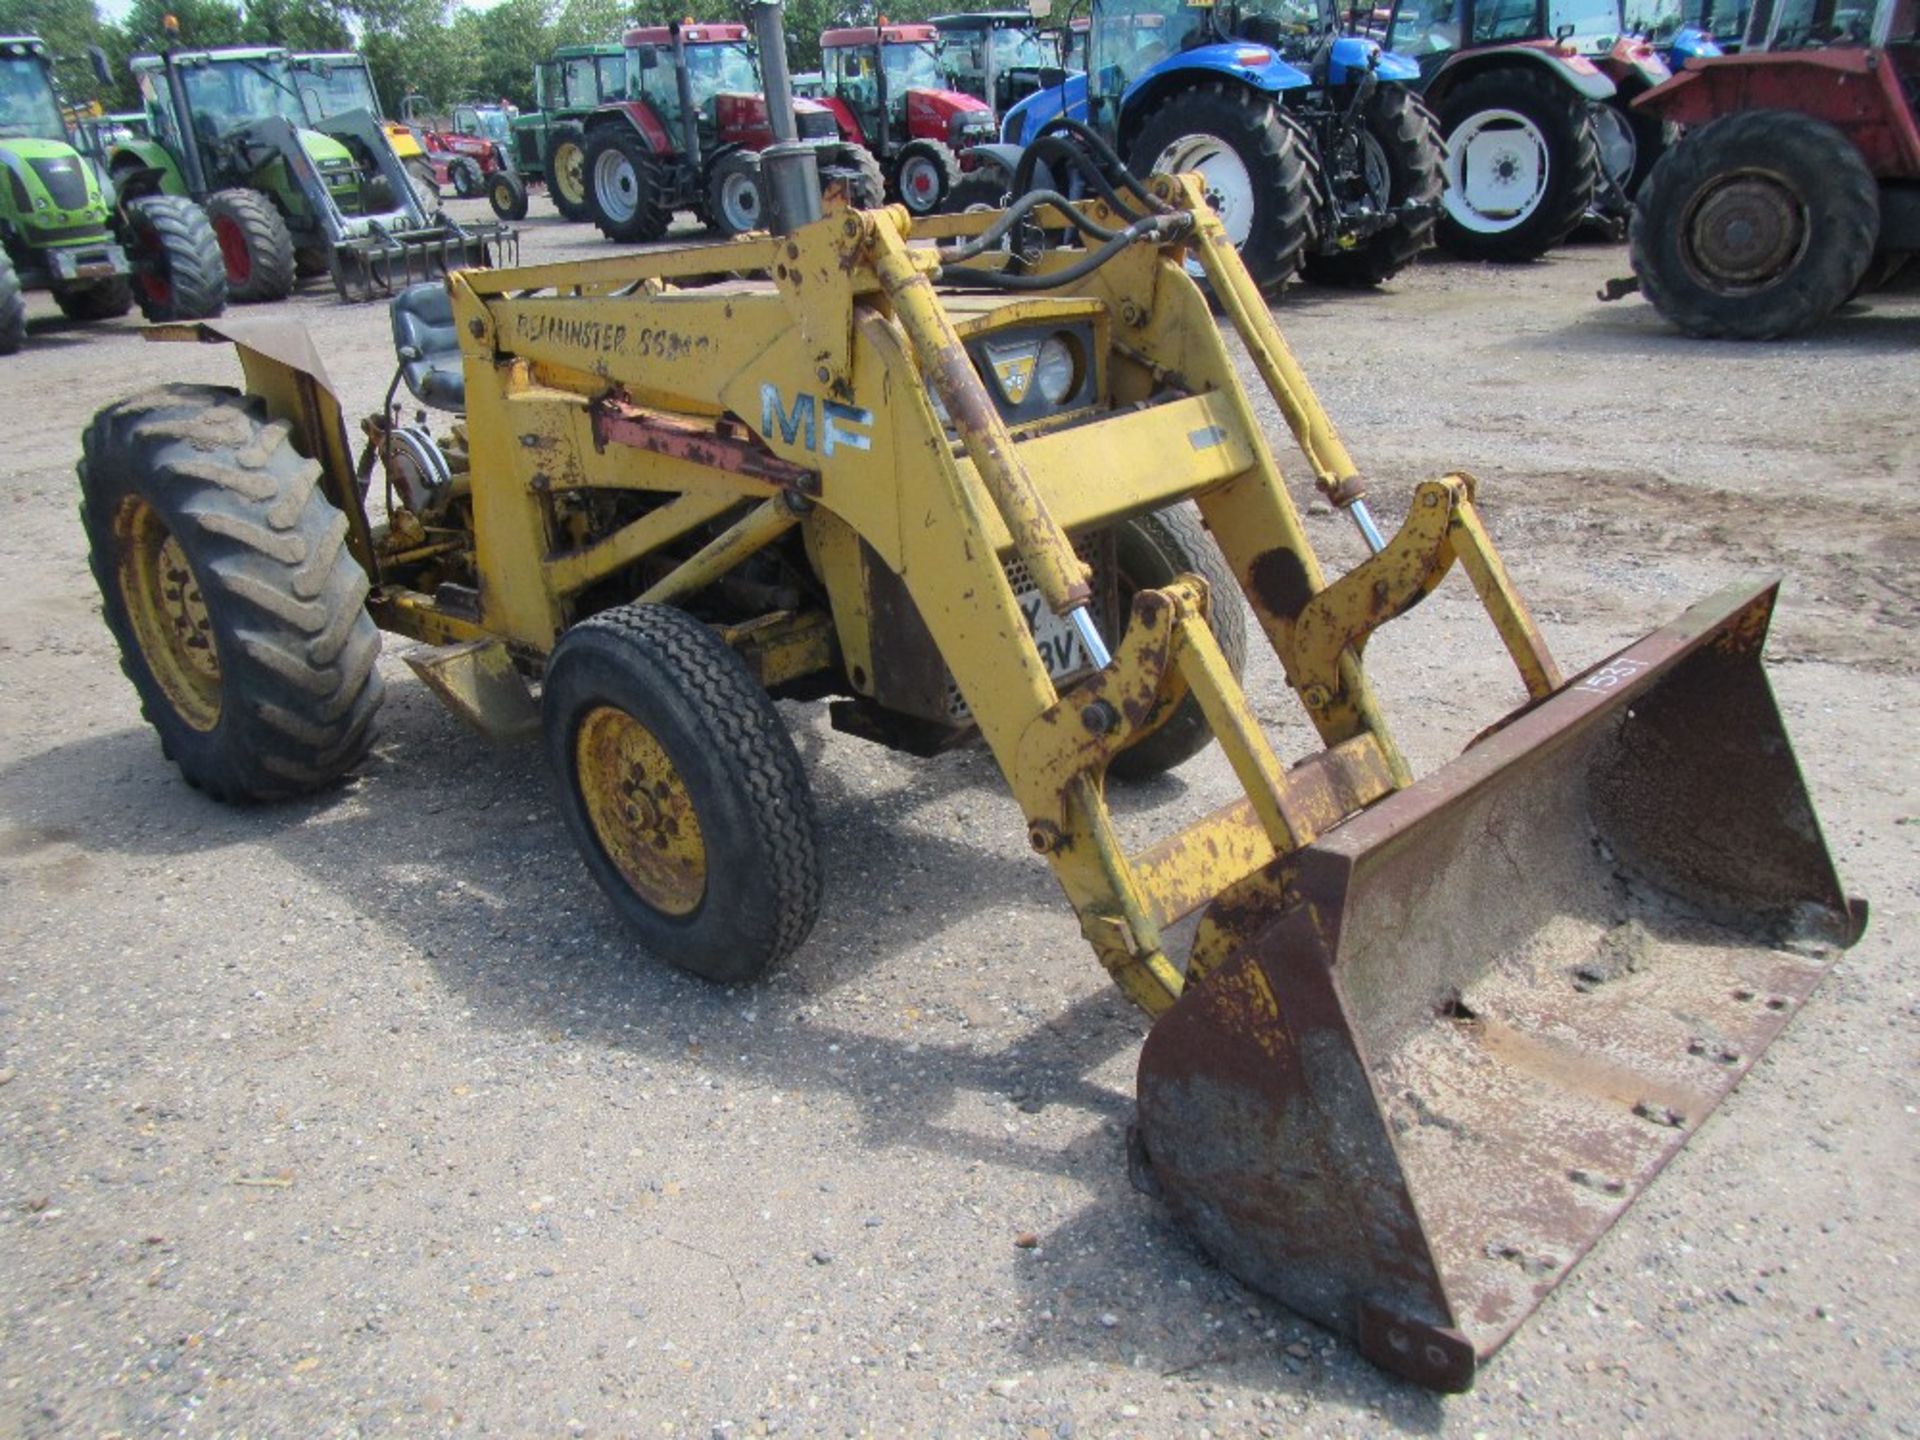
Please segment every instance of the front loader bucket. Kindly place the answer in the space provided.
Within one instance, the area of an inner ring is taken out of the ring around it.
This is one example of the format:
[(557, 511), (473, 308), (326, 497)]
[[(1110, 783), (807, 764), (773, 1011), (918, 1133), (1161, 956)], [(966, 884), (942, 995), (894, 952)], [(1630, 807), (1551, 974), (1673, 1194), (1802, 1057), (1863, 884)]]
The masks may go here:
[(1460, 1390), (1688, 1139), (1807, 998), (1837, 950), (1859, 937), (1865, 910), (1842, 894), (1760, 659), (1775, 592), (1770, 586), (1724, 591), (1511, 719), (1436, 774), (1379, 802), (1217, 896), (1195, 941), (1197, 977), (1148, 1035), (1140, 1064), (1137, 1151), (1144, 1179), (1231, 1273), (1356, 1342), (1372, 1362), (1432, 1389)]

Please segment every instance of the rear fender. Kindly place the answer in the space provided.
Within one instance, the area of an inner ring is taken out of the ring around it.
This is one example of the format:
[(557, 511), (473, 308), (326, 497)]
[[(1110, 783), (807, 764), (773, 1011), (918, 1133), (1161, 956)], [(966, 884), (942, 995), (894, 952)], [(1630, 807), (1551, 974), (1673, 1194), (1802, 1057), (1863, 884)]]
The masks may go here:
[(842, 139), (850, 143), (868, 144), (863, 130), (850, 105), (837, 97), (824, 95), (814, 98), (816, 103), (833, 114)]
[(1169, 57), (1148, 69), (1121, 94), (1121, 110), (1128, 123), (1157, 105), (1169, 94), (1189, 87), (1198, 81), (1219, 76), (1270, 95), (1307, 87), (1312, 83), (1308, 74), (1281, 58), (1271, 47), (1253, 42), (1223, 42), (1194, 48)]
[(173, 158), (163, 145), (152, 141), (132, 141), (114, 150), (109, 163), (109, 171), (121, 201), (157, 194), (186, 196), (189, 190)]
[(1046, 87), (1025, 97), (1008, 110), (1002, 121), (1000, 136), (1002, 142), (1016, 146), (1030, 143), (1044, 125), (1062, 115), (1085, 122), (1088, 111), (1088, 78), (1083, 72), (1070, 72), (1060, 86)]
[(297, 451), (321, 463), (321, 484), (328, 499), (348, 517), (350, 549), (371, 578), (378, 581), (368, 521), (355, 477), (355, 467), (340, 402), (305, 326), (289, 319), (223, 318), (155, 325), (142, 332), (149, 341), (233, 344), (241, 361), (247, 393), (264, 401), (270, 417), (288, 423)]
[(1426, 88), (1425, 97), (1429, 105), (1437, 109), (1444, 104), (1447, 95), (1462, 82), (1492, 70), (1517, 65), (1538, 65), (1589, 101), (1604, 102), (1616, 94), (1615, 84), (1585, 57), (1558, 51), (1549, 40), (1497, 46), (1463, 53), (1443, 66)]
[(1697, 126), (1732, 113), (1756, 109), (1776, 109), (1804, 114), (1835, 126), (1858, 148), (1876, 179), (1920, 178), (1920, 131), (1900, 90), (1896, 67), (1871, 50), (1832, 50), (1745, 54), (1701, 59), (1670, 80), (1634, 100), (1634, 108), (1682, 125)]
[(995, 143), (971, 147), (961, 154), (962, 169), (969, 172), (985, 167), (992, 167), (1003, 171), (1010, 179), (1018, 166), (1024, 147), (1016, 144)]
[(585, 118), (585, 129), (591, 132), (608, 125), (627, 126), (637, 133), (652, 153), (666, 155), (674, 153), (674, 144), (665, 126), (649, 105), (639, 101), (621, 101), (598, 107)]
[(1371, 68), (1378, 82), (1415, 83), (1419, 78), (1419, 65), (1413, 58), (1383, 49), (1378, 42), (1359, 36), (1342, 36), (1335, 40), (1329, 50), (1327, 62), (1327, 85), (1337, 88), (1354, 81)]

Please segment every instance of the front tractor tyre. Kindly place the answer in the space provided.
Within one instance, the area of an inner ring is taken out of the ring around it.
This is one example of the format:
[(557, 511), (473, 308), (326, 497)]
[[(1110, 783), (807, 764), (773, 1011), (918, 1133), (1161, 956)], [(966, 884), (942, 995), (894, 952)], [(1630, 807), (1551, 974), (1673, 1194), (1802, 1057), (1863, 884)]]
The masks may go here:
[(118, 318), (129, 313), (133, 307), (134, 299), (131, 283), (126, 276), (113, 276), (99, 280), (56, 286), (53, 292), (55, 302), (64, 315), (73, 320), (87, 322)]
[(529, 208), (528, 190), (524, 181), (515, 171), (503, 169), (496, 171), (486, 182), (486, 193), (489, 204), (498, 219), (505, 221), (520, 221), (526, 218)]
[(890, 192), (917, 218), (942, 212), (960, 179), (959, 162), (951, 148), (941, 142), (930, 140), (916, 140), (903, 147), (895, 162)]
[(720, 236), (731, 237), (765, 228), (765, 197), (759, 157), (753, 152), (736, 149), (723, 154), (712, 166), (708, 181), (707, 210), (713, 228)]
[(216, 236), (226, 272), (228, 298), (238, 303), (262, 303), (282, 300), (292, 293), (296, 276), (296, 258), (292, 237), (281, 214), (266, 196), (252, 189), (234, 188), (214, 192), (206, 201), (205, 209)]
[(25, 341), (27, 330), (27, 305), (15, 268), (7, 255), (0, 250), (0, 357), (17, 353)]
[(449, 164), (449, 179), (458, 198), (474, 198), (480, 196), (484, 189), (484, 178), (479, 164), (472, 156), (456, 156)]
[(1736, 113), (1688, 133), (1654, 168), (1635, 206), (1629, 233), (1632, 265), (1646, 297), (1670, 322), (1699, 337), (1770, 339), (1798, 334), (1819, 323), (1858, 290), (1875, 255), (1880, 223), (1878, 186), (1856, 147), (1832, 125), (1794, 112), (1756, 110)]
[(225, 264), (212, 225), (200, 206), (183, 196), (152, 195), (127, 202), (125, 231), (135, 297), (144, 318), (151, 323), (212, 318), (222, 313), (228, 298)]
[(1540, 64), (1502, 67), (1464, 81), (1447, 95), (1438, 113), (1447, 144), (1446, 181), (1437, 238), (1441, 247), (1459, 258), (1518, 263), (1537, 259), (1571, 235), (1593, 202), (1601, 173), (1597, 138), (1587, 101)]
[(1135, 174), (1198, 172), (1208, 201), (1257, 285), (1268, 292), (1280, 288), (1293, 275), (1315, 231), (1307, 149), (1300, 132), (1286, 122), (1270, 98), (1243, 85), (1215, 82), (1181, 91), (1160, 105), (1145, 120), (1132, 146), (1129, 162)]
[(576, 222), (595, 218), (590, 193), (590, 174), (587, 163), (585, 134), (576, 126), (563, 126), (554, 130), (550, 135), (548, 165), (548, 189), (555, 208), (563, 219)]
[(651, 243), (664, 237), (673, 218), (667, 195), (669, 178), (640, 135), (629, 127), (608, 125), (597, 128), (587, 141), (585, 162), (591, 215), (595, 225), (608, 239), (621, 244)]
[(565, 632), (549, 658), (542, 701), (545, 743), (558, 783), (565, 822), (590, 872), (650, 955), (713, 981), (749, 981), (801, 945), (820, 909), (823, 874), (815, 813), (799, 756), (771, 700), (737, 656), (707, 625), (671, 606), (634, 603), (601, 613)]
[(1362, 288), (1376, 286), (1395, 275), (1432, 242), (1445, 182), (1446, 151), (1439, 138), (1438, 122), (1417, 96), (1402, 86), (1388, 84), (1377, 89), (1362, 119), (1361, 156), (1369, 202), (1378, 209), (1398, 209), (1397, 218), (1350, 249), (1306, 255), (1302, 274), (1318, 283)]
[(264, 403), (218, 386), (169, 385), (99, 411), (86, 433), (79, 475), (90, 562), (122, 663), (164, 750), (190, 784), (225, 802), (268, 800), (315, 791), (343, 777), (366, 754), (383, 688), (375, 666), (380, 637), (366, 609), (367, 577), (346, 549), (347, 520), (319, 488), (321, 467), (295, 449), (287, 423), (267, 419)]
[[(1208, 624), (1235, 677), (1242, 675), (1247, 655), (1246, 609), (1232, 570), (1192, 505), (1185, 504), (1125, 521), (1115, 531), (1115, 558), (1122, 618), (1130, 615), (1134, 596), (1141, 590), (1162, 587), (1184, 574), (1195, 574), (1207, 583), (1209, 594)], [(1141, 780), (1162, 774), (1198, 754), (1213, 738), (1197, 698), (1189, 693), (1163, 718), (1157, 710), (1148, 720), (1155, 727), (1111, 760), (1108, 772), (1121, 779)]]

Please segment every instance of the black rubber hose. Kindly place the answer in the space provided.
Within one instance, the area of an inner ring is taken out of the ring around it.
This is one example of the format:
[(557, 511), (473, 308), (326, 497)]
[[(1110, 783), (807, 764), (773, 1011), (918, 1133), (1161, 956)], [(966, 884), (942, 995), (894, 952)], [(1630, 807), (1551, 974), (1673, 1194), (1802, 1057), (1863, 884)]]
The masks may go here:
[(1129, 245), (1144, 240), (1163, 241), (1176, 238), (1190, 226), (1192, 218), (1182, 211), (1171, 214), (1145, 217), (1131, 225), (1081, 260), (1058, 271), (1042, 274), (1017, 274), (996, 270), (984, 270), (965, 267), (943, 267), (937, 278), (943, 286), (1006, 290), (1043, 291), (1070, 284), (1088, 275)]
[(978, 236), (941, 253), (943, 263), (971, 259), (997, 246), (1008, 233), (1045, 204), (1056, 206), (1075, 229), (1099, 241), (1109, 241), (1125, 232), (1100, 225), (1079, 212), (1065, 196), (1054, 190), (1037, 190), (1024, 193), (991, 225)]

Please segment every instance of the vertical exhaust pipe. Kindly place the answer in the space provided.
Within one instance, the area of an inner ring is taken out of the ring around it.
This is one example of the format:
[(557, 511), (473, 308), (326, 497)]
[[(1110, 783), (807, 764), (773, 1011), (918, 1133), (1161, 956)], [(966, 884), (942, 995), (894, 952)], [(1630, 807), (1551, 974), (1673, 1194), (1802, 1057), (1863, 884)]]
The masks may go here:
[(770, 124), (776, 142), (761, 153), (761, 170), (771, 234), (784, 235), (821, 217), (817, 152), (814, 146), (798, 142), (780, 0), (756, 0), (753, 9), (754, 30), (759, 51)]

